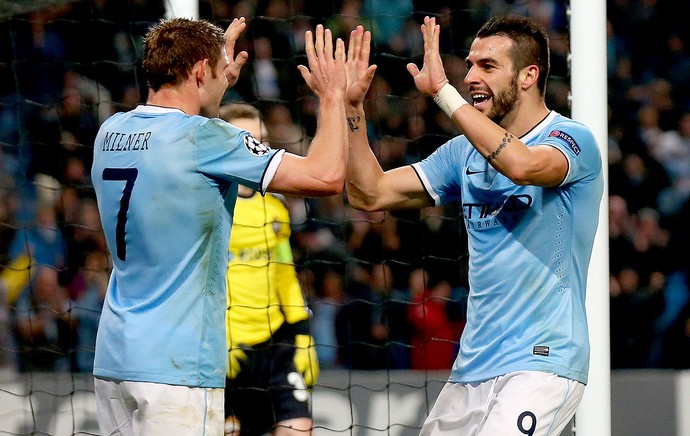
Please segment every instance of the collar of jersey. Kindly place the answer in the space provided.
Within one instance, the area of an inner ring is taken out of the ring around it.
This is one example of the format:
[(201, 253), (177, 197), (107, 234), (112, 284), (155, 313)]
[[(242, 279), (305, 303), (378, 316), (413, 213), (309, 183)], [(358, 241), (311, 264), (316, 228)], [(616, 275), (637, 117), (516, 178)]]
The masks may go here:
[(533, 139), (540, 134), (545, 127), (553, 121), (553, 119), (559, 115), (557, 112), (552, 110), (545, 118), (531, 129), (524, 135), (520, 139), (523, 143), (527, 144)]
[(182, 110), (176, 108), (166, 107), (151, 105), (138, 105), (134, 110), (135, 112), (153, 114), (162, 114), (167, 113), (178, 112), (184, 114)]

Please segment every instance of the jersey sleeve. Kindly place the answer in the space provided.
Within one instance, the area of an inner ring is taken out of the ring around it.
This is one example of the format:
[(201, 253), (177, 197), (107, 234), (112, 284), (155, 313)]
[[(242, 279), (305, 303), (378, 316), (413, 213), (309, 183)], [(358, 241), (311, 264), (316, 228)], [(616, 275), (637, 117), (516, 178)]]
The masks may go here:
[(540, 142), (542, 145), (548, 145), (559, 149), (565, 156), (568, 161), (568, 172), (561, 186), (580, 180), (584, 180), (594, 178), (600, 173), (602, 166), (600, 151), (598, 145), (594, 136), (590, 129), (579, 123), (570, 120), (556, 123), (550, 128), (546, 135)]
[(435, 205), (439, 205), (460, 199), (461, 189), (461, 179), (460, 170), (462, 167), (461, 162), (464, 160), (463, 153), (467, 141), (462, 141), (462, 137), (457, 137), (441, 146), (425, 159), (412, 165), (424, 187), (433, 200)]
[(211, 119), (195, 129), (195, 156), (198, 168), (200, 172), (212, 178), (226, 180), (232, 180), (258, 191), (264, 194), (273, 177), (285, 151), (272, 149), (259, 141), (249, 133), (219, 119)]
[(281, 228), (277, 233), (278, 241), (276, 249), (276, 261), (271, 264), (275, 274), (275, 281), (278, 297), (280, 301), (281, 309), (288, 324), (293, 324), (305, 320), (309, 317), (306, 305), (296, 271), (290, 243), (290, 216), (287, 208), (280, 199), (272, 195), (266, 197), (277, 211), (276, 215), (280, 224)]

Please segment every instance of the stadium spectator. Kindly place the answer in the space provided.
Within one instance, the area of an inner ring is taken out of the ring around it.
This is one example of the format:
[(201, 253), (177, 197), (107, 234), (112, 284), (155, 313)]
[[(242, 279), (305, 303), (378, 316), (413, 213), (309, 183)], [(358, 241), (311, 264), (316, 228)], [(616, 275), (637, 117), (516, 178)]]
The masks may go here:
[(447, 304), (451, 296), (451, 285), (445, 281), (438, 281), (430, 282), (430, 276), (422, 268), (411, 271), (410, 278), (411, 303), (408, 309), (408, 319), (413, 328), (410, 344), (411, 348), (411, 368), (417, 370), (432, 370), (451, 369), (457, 350), (457, 342), (461, 332), (460, 326), (450, 320), (447, 311)]
[(9, 258), (13, 260), (26, 256), (30, 258), (32, 264), (45, 265), (57, 270), (62, 270), (65, 266), (67, 255), (66, 242), (58, 225), (54, 208), (51, 200), (45, 200), (36, 205), (35, 218), (33, 222), (19, 228), (16, 232), (9, 251)]
[(384, 350), (383, 357), (385, 361), (384, 369), (410, 369), (410, 348), (412, 328), (407, 318), (408, 307), (410, 306), (410, 294), (409, 289), (394, 287), (394, 278), (392, 269), (387, 262), (373, 266), (370, 273), (372, 290), (375, 304), (372, 313), (372, 338), (382, 344)]
[(373, 323), (374, 309), (379, 300), (373, 292), (368, 282), (368, 276), (365, 269), (360, 267), (355, 267), (353, 272), (345, 276), (346, 284), (346, 297), (337, 314), (336, 321), (336, 331), (339, 348), (338, 358), (340, 363), (344, 368), (358, 370), (384, 369), (386, 364), (383, 352), (383, 344), (374, 338)]
[(682, 205), (690, 196), (690, 111), (683, 113), (680, 117), (677, 128), (662, 133), (656, 142), (655, 147), (650, 153), (664, 168), (669, 179), (669, 186), (662, 189), (658, 198), (658, 210), (665, 215), (673, 215), (678, 213)]
[(308, 31), (306, 51), (308, 67), (300, 66), (301, 75), (320, 100), (319, 127), (306, 157), (268, 148), (250, 134), (217, 118), (225, 90), (235, 84), (248, 55), (244, 50), (235, 54), (235, 42), (246, 26), (244, 17), (233, 20), (225, 31), (207, 21), (178, 18), (163, 20), (151, 27), (146, 35), (143, 68), (149, 88), (147, 103), (127, 113), (116, 114), (101, 125), (94, 146), (92, 176), (102, 223), (114, 265), (99, 325), (94, 364), (95, 389), (100, 431), (105, 434), (120, 432), (128, 434), (222, 434), (224, 425), (223, 394), (227, 364), (226, 334), (222, 328), (226, 311), (226, 280), (231, 219), (239, 183), (258, 191), (310, 195), (332, 195), (342, 191), (348, 149), (344, 105), (346, 55), (343, 40), (333, 41), (331, 31), (319, 25), (314, 33)]
[(327, 269), (316, 278), (317, 282), (316, 296), (311, 304), (313, 315), (311, 326), (320, 365), (323, 368), (335, 368), (341, 365), (341, 347), (348, 344), (340, 344), (339, 340), (342, 336), (338, 334), (338, 323), (339, 313), (345, 303), (346, 295), (343, 282), (343, 275), (338, 271), (331, 269)]
[(91, 251), (85, 254), (84, 264), (79, 275), (83, 278), (84, 288), (74, 302), (72, 310), (72, 316), (76, 325), (76, 349), (74, 359), (75, 371), (92, 373), (94, 363), (96, 339), (98, 326), (107, 288), (111, 267), (109, 257), (102, 251)]
[(16, 305), (15, 324), (18, 352), (18, 370), (25, 372), (33, 371), (66, 372), (71, 371), (71, 352), (74, 347), (74, 320), (71, 316), (69, 299), (66, 290), (58, 283), (58, 271), (49, 265), (38, 265), (35, 269), (29, 288), (20, 295)]
[[(268, 432), (278, 435), (299, 435), (312, 430), (310, 391), (317, 382), (319, 367), (314, 341), (310, 334), (309, 311), (305, 302), (294, 265), (290, 243), (290, 217), (284, 199), (270, 194), (263, 196), (251, 189), (240, 185), (234, 212), (230, 244), (230, 260), (227, 277), (228, 311), (226, 317), (226, 332), (228, 339), (229, 364), (225, 390), (225, 434), (260, 435)], [(247, 104), (222, 106), (220, 118), (246, 131), (263, 143), (268, 136), (258, 110)]]
[(630, 267), (623, 267), (617, 275), (612, 275), (610, 308), (611, 312), (610, 324), (611, 328), (611, 365), (612, 369), (627, 368), (646, 368), (650, 363), (655, 320), (663, 310), (663, 274), (656, 272), (654, 277), (659, 277), (657, 281), (649, 279), (649, 284), (643, 283), (637, 270)]
[[(376, 68), (369, 65), (370, 34), (359, 27), (354, 35), (359, 63), (348, 63), (348, 89), (346, 95), (350, 150), (346, 187), (352, 206), (367, 210), (416, 208), (462, 200), (469, 240), (470, 287), (466, 326), (460, 342), (460, 350), (449, 379), (421, 430), (421, 435), (443, 433), (505, 433), (508, 428), (559, 434), (571, 419), (587, 384), (589, 348), (584, 302), (586, 280), (604, 182), (600, 155), (593, 133), (586, 127), (546, 108), (544, 97), (549, 67), (549, 49), (547, 33), (534, 21), (520, 16), (496, 16), (484, 24), (472, 43), (467, 60), (469, 71), (465, 79), (473, 101), (469, 105), (446, 78), (439, 49), (440, 29), (434, 18), (426, 17), (421, 28), (425, 44), (423, 69), (409, 63), (408, 69), (420, 91), (431, 96), (464, 133), (418, 163), (384, 172), (370, 148), (366, 134), (363, 101)], [(489, 398), (495, 407), (485, 409)]]
[(663, 336), (663, 353), (660, 366), (667, 368), (682, 369), (686, 369), (690, 368), (690, 304), (683, 307), (683, 309), (674, 322)]

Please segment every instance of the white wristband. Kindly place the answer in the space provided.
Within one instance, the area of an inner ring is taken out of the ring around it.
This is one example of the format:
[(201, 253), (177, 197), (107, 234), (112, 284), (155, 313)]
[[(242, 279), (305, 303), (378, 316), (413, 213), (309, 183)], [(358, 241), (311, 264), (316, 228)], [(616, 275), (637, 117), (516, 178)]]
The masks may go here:
[(450, 83), (446, 83), (436, 95), (434, 98), (435, 103), (447, 114), (449, 119), (457, 109), (468, 103)]

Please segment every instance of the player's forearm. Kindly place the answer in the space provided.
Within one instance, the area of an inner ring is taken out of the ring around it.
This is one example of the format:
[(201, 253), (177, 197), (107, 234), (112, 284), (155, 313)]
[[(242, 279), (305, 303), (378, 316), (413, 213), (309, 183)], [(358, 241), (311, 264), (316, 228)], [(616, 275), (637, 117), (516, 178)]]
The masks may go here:
[(555, 186), (562, 182), (567, 172), (567, 165), (562, 155), (550, 147), (539, 146), (527, 147), (519, 137), (501, 127), (473, 108), (461, 108), (454, 113), (453, 120), (459, 127), (463, 129), (466, 136), (472, 144), (496, 170), (518, 185)]
[(451, 84), (446, 84), (439, 93), (434, 96), (435, 101), (438, 105), (462, 131), (473, 146), (495, 169), (518, 184), (524, 184), (535, 162), (525, 144), (514, 135), (492, 121), (462, 98), (455, 88)]
[(335, 94), (320, 98), (316, 134), (311, 143), (307, 156), (310, 171), (315, 178), (319, 180), (325, 189), (329, 189), (334, 194), (342, 191), (345, 175), (345, 168), (347, 163), (349, 150), (347, 142), (345, 112), (341, 96)]
[(347, 134), (350, 151), (345, 184), (349, 202), (354, 208), (367, 210), (376, 206), (376, 186), (383, 175), (383, 171), (370, 146), (368, 141), (365, 114), (363, 107), (346, 107), (348, 133)]

